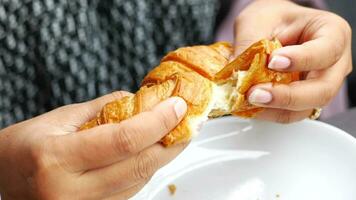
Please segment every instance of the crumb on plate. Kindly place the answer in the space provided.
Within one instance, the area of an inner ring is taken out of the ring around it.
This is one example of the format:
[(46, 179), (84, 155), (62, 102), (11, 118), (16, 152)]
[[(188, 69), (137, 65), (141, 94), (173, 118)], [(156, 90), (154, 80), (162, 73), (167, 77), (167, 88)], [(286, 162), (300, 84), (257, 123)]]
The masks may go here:
[(171, 195), (174, 195), (176, 191), (176, 186), (174, 184), (170, 184), (169, 186), (168, 184), (168, 188)]

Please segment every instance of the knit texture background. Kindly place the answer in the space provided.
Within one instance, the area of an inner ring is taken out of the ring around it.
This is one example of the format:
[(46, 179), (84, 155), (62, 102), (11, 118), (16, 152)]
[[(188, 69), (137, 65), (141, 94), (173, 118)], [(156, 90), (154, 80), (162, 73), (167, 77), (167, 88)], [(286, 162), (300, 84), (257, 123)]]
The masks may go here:
[(197, 44), (204, 44), (212, 42), (216, 16), (220, 5), (219, 0), (50, 0), (0, 0), (0, 128), (37, 115), (62, 105), (89, 100), (116, 90), (136, 91), (145, 74), (159, 63), (160, 58), (169, 51), (181, 46)]

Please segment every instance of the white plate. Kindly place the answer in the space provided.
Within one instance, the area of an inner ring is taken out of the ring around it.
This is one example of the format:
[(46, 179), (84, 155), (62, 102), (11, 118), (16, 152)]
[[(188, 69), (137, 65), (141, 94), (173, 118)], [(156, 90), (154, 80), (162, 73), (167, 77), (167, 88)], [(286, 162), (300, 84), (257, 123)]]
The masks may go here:
[[(208, 121), (204, 126), (199, 137), (194, 140), (185, 151), (171, 163), (157, 172), (150, 182), (132, 199), (137, 200), (221, 200), (331, 200), (356, 200), (356, 141), (353, 137), (338, 129), (324, 123), (308, 120), (289, 125), (282, 125), (258, 121), (242, 120), (232, 116)], [(175, 195), (169, 195), (168, 184), (174, 184), (177, 189)]]

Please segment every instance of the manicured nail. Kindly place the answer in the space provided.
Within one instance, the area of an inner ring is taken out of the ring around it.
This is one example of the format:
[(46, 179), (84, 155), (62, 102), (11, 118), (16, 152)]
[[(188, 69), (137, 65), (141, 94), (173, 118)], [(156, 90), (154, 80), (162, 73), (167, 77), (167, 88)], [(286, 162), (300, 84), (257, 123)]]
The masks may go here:
[(255, 88), (248, 98), (249, 102), (252, 104), (265, 104), (270, 102), (271, 100), (272, 102), (272, 94), (269, 92), (265, 90), (261, 89), (256, 89)]
[(176, 97), (171, 98), (175, 100), (174, 108), (176, 115), (178, 119), (182, 118), (185, 114), (187, 110), (187, 105), (185, 101), (182, 98)]
[(268, 65), (268, 68), (273, 69), (285, 69), (289, 67), (290, 67), (291, 63), (291, 60), (288, 58), (284, 56), (276, 55), (274, 56), (273, 56)]

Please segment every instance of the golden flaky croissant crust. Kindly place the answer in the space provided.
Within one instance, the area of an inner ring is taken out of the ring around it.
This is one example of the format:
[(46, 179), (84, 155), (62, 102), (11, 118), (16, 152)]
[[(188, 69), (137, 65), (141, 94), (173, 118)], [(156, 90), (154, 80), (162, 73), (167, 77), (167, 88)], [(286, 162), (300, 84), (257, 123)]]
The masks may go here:
[[(166, 146), (187, 141), (197, 132), (197, 128), (201, 122), (205, 120), (208, 115), (215, 117), (228, 114), (232, 114), (245, 117), (251, 117), (263, 109), (250, 105), (244, 96), (250, 87), (259, 83), (269, 82), (278, 83), (287, 83), (298, 79), (298, 74), (288, 73), (282, 73), (271, 71), (266, 67), (269, 56), (274, 49), (282, 47), (278, 41), (261, 40), (253, 45), (229, 64), (229, 59), (233, 52), (231, 45), (225, 42), (220, 42), (207, 46), (196, 46), (179, 48), (175, 51), (169, 53), (164, 57), (159, 65), (146, 75), (142, 83), (142, 85), (135, 95), (125, 97), (119, 100), (111, 102), (104, 106), (102, 110), (97, 117), (81, 126), (80, 130), (88, 129), (102, 124), (111, 123), (118, 123), (135, 115), (141, 112), (149, 110), (158, 103), (172, 96), (178, 96), (183, 98), (187, 102), (188, 108), (186, 115), (178, 126), (174, 129), (161, 140), (162, 144)], [(245, 76), (240, 78), (242, 82), (237, 88), (238, 76), (235, 75), (239, 71), (246, 71)]]

